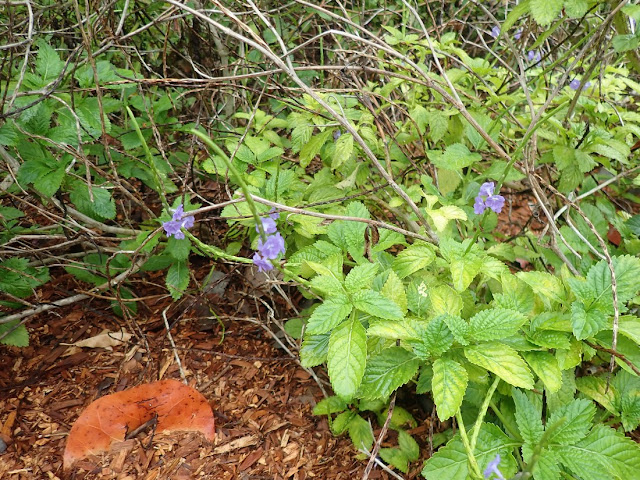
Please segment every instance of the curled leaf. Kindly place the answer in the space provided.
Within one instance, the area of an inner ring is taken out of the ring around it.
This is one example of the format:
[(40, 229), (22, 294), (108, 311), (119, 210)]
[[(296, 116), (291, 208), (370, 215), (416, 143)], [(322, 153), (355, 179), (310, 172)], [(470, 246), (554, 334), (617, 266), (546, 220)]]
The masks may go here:
[(63, 457), (64, 469), (70, 468), (75, 461), (90, 455), (106, 451), (114, 441), (124, 441), (126, 433), (134, 430), (157, 415), (156, 432), (179, 431), (197, 431), (203, 433), (207, 441), (213, 441), (215, 434), (214, 418), (211, 407), (204, 396), (194, 389), (176, 380), (164, 380), (139, 386), (99, 398), (90, 404), (79, 417), (70, 431)]

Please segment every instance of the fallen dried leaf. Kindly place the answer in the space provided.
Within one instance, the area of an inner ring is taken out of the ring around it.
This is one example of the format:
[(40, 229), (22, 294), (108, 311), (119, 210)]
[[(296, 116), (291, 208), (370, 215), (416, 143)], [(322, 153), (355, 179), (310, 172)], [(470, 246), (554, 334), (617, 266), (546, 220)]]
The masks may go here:
[(73, 426), (68, 437), (63, 459), (64, 469), (68, 469), (78, 459), (108, 450), (112, 442), (124, 440), (126, 434), (148, 421), (157, 415), (156, 432), (177, 431), (197, 431), (203, 433), (207, 440), (213, 441), (215, 434), (214, 417), (210, 406), (204, 396), (194, 389), (174, 380), (164, 380), (157, 382), (146, 384), (99, 398), (90, 404), (80, 416)]
[(129, 341), (132, 335), (123, 330), (122, 331), (112, 332), (106, 330), (95, 336), (70, 344), (60, 344), (65, 345), (86, 348), (104, 348), (110, 350), (115, 346), (119, 346)]

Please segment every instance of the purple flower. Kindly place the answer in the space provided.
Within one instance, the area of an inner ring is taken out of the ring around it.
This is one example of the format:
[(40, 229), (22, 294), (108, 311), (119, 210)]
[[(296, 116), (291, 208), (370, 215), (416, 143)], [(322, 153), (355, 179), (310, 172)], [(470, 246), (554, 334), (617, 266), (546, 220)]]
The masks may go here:
[(341, 137), (342, 133), (340, 129), (338, 129), (333, 132), (333, 137), (334, 141), (336, 141)]
[(498, 468), (499, 463), (500, 465), (501, 458), (498, 453), (495, 458), (491, 461), (489, 463), (483, 473), (485, 479), (490, 479), (494, 475), (500, 480), (505, 480), (503, 475)]
[(273, 265), (268, 260), (264, 258), (257, 252), (253, 255), (253, 260), (254, 264), (258, 267), (259, 272), (264, 272), (269, 271), (273, 269)]
[(274, 235), (268, 236), (265, 242), (263, 244), (262, 239), (258, 238), (258, 253), (266, 259), (276, 259), (280, 253), (285, 253), (285, 244), (284, 239), (279, 232)]
[[(576, 78), (577, 79), (573, 79), (569, 84), (569, 87), (573, 90), (578, 90), (580, 86), (581, 81)], [(584, 86), (583, 88), (587, 88), (591, 86), (591, 82), (589, 81), (587, 81)]]
[(496, 26), (494, 26), (491, 30), (490, 34), (493, 38), (497, 38), (500, 34), (500, 27)]
[(518, 30), (514, 35), (514, 39), (516, 40), (520, 40), (522, 34), (522, 30)]
[(505, 198), (500, 195), (494, 195), (494, 190), (495, 186), (494, 182), (486, 182), (481, 185), (478, 195), (475, 197), (474, 208), (474, 212), (478, 215), (482, 214), (488, 207), (496, 213), (500, 213), (505, 203)]
[(172, 220), (163, 223), (163, 227), (168, 237), (173, 236), (177, 239), (185, 239), (184, 233), (180, 230), (183, 228), (188, 230), (194, 226), (194, 216), (188, 216), (183, 218), (184, 212), (183, 204), (180, 204), (175, 210), (172, 216)]
[[(261, 221), (265, 234), (272, 234), (276, 232), (277, 230), (277, 226), (275, 220), (270, 216), (265, 218), (261, 218)], [(259, 232), (259, 229), (257, 224), (256, 226), (256, 232), (260, 233)], [(280, 214), (275, 214), (278, 215)]]
[(530, 50), (527, 55), (527, 58), (529, 62), (539, 62), (541, 58), (540, 52), (538, 51)]

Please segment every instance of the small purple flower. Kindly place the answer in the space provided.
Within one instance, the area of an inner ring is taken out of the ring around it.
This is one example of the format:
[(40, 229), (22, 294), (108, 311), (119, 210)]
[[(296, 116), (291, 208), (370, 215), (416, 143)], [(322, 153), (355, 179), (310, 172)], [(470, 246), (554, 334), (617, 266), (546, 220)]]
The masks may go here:
[(341, 137), (342, 133), (340, 129), (338, 129), (333, 132), (333, 137), (334, 141), (336, 141)]
[(185, 239), (184, 233), (180, 230), (183, 228), (188, 230), (194, 226), (194, 216), (188, 216), (183, 218), (184, 212), (183, 204), (180, 204), (175, 210), (172, 216), (172, 220), (163, 223), (163, 227), (168, 237), (173, 236), (177, 239)]
[[(264, 231), (267, 235), (275, 233), (277, 230), (277, 226), (275, 220), (270, 216), (265, 218), (261, 218), (261, 221)], [(259, 229), (257, 224), (256, 226), (256, 232), (260, 233), (259, 232)]]
[(495, 458), (491, 461), (489, 463), (483, 473), (485, 480), (489, 479), (494, 475), (500, 480), (505, 480), (504, 476), (500, 471), (498, 467), (500, 463), (501, 459), (500, 455), (498, 453)]
[(279, 232), (274, 235), (268, 236), (265, 242), (263, 244), (262, 239), (258, 238), (258, 251), (260, 255), (266, 259), (276, 259), (280, 253), (285, 253), (285, 244), (284, 239)]
[(482, 214), (488, 207), (496, 213), (500, 213), (505, 203), (505, 198), (500, 195), (494, 195), (494, 190), (495, 186), (494, 182), (486, 182), (481, 185), (478, 195), (475, 197), (474, 208), (474, 212), (478, 215)]
[(493, 38), (497, 38), (500, 34), (500, 27), (498, 26), (494, 26), (491, 30), (490, 34)]
[(514, 35), (514, 39), (516, 40), (520, 40), (522, 34), (522, 30), (518, 30)]
[(274, 268), (272, 264), (268, 260), (264, 258), (257, 252), (253, 255), (253, 260), (254, 264), (258, 267), (259, 272), (264, 272), (272, 270)]
[[(569, 84), (569, 87), (573, 90), (578, 90), (580, 86), (581, 81), (576, 78), (577, 79), (573, 79)], [(583, 88), (587, 88), (591, 86), (591, 82), (589, 81), (587, 81), (584, 86)]]
[(540, 52), (538, 51), (530, 50), (527, 55), (527, 58), (529, 62), (539, 62), (541, 58)]

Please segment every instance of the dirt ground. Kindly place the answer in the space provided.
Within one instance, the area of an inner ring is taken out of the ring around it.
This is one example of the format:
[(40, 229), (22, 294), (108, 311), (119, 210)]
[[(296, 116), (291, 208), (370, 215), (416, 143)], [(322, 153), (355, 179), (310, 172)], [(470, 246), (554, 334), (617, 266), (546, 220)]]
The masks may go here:
[[(0, 435), (9, 447), (0, 456), (0, 478), (6, 480), (82, 478), (91, 479), (309, 479), (361, 479), (367, 461), (356, 459), (357, 453), (348, 437), (333, 437), (326, 418), (312, 415), (312, 407), (324, 397), (317, 381), (277, 344), (260, 322), (267, 322), (269, 300), (276, 309), (285, 301), (265, 290), (246, 293), (247, 286), (256, 283), (249, 270), (226, 266), (229, 270), (218, 277), (222, 283), (203, 294), (188, 296), (174, 306), (162, 288), (162, 274), (144, 274), (134, 290), (150, 292), (138, 305), (138, 314), (127, 322), (113, 314), (108, 300), (98, 298), (36, 316), (28, 321), (31, 341), (29, 348), (0, 347)], [(178, 354), (187, 382), (205, 396), (213, 408), (216, 424), (216, 439), (212, 444), (196, 433), (153, 434), (150, 430), (112, 447), (112, 452), (78, 461), (70, 472), (63, 472), (62, 456), (69, 430), (84, 408), (98, 397), (146, 382), (182, 377), (174, 353)], [(134, 334), (129, 342), (112, 348), (85, 348), (69, 345), (105, 331), (116, 332), (123, 330)], [(51, 271), (58, 276), (54, 290), (38, 292), (41, 303), (59, 297), (62, 292), (83, 290), (83, 286), (63, 270)], [(168, 339), (162, 313), (166, 308), (175, 349)], [(405, 478), (418, 478), (424, 459), (419, 460)], [(374, 467), (369, 479), (390, 479), (389, 474)], [(425, 422), (413, 433), (419, 441), (427, 431)], [(208, 272), (211, 265), (203, 263), (199, 271)], [(317, 369), (318, 380), (326, 382), (321, 369)], [(374, 433), (381, 431), (374, 422)], [(298, 301), (293, 290), (292, 302)]]

